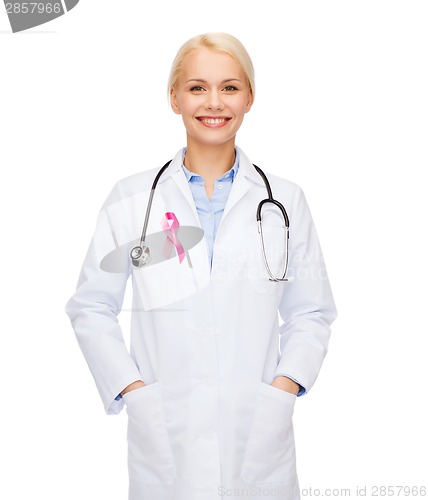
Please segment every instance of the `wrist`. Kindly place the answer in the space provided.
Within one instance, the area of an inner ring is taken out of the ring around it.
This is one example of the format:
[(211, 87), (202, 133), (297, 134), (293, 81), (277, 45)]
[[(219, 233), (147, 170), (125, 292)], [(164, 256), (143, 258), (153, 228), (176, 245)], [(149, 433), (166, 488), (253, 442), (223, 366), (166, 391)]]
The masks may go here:
[(145, 385), (143, 381), (139, 380), (132, 383), (126, 387), (125, 388), (120, 394), (123, 396), (126, 393), (144, 386)]
[(283, 390), (292, 394), (297, 395), (300, 389), (300, 388), (299, 384), (298, 384), (289, 378), (284, 376), (278, 376), (276, 377), (275, 377), (271, 385), (275, 387)]

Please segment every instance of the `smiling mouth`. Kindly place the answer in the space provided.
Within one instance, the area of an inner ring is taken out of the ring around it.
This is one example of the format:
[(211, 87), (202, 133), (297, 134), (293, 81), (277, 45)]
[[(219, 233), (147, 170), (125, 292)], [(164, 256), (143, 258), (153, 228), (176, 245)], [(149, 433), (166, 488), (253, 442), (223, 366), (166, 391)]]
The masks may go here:
[(212, 127), (225, 125), (232, 118), (228, 117), (215, 117), (199, 116), (201, 117), (196, 117), (196, 119), (205, 125), (210, 126)]

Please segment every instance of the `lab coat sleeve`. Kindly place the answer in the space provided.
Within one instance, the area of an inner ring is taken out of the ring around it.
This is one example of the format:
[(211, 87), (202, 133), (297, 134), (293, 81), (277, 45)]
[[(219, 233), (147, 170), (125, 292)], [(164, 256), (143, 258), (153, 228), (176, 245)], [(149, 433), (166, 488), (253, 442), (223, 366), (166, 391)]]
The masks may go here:
[[(83, 264), (75, 293), (69, 300), (66, 306), (66, 311), (71, 321), (78, 342), (93, 376), (107, 415), (118, 414), (122, 409), (124, 405), (123, 399), (115, 400), (119, 393), (129, 384), (142, 378), (125, 344), (118, 318), (122, 305), (130, 270), (130, 264), (125, 264), (129, 271), (120, 273), (107, 272), (101, 269), (100, 264), (102, 258), (115, 248), (117, 244), (108, 212), (109, 208), (107, 201), (98, 217), (95, 231)], [(109, 198), (115, 197), (114, 189)]]
[(336, 317), (336, 310), (317, 234), (307, 202), (301, 189), (297, 188), (290, 216), (289, 263), (288, 276), (294, 278), (285, 286), (279, 307), (279, 311), (282, 322), (280, 326), (280, 354), (275, 376), (284, 375), (288, 376), (301, 385), (299, 396), (307, 393), (312, 387), (317, 377), (326, 354), (330, 335), (330, 326)]

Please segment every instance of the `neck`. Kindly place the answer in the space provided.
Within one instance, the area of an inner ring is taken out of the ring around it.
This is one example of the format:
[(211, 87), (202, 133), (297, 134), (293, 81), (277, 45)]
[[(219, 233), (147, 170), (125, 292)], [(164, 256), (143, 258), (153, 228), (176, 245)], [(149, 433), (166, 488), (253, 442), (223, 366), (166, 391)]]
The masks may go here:
[(192, 143), (188, 137), (187, 148), (184, 163), (187, 169), (201, 176), (205, 179), (216, 179), (220, 177), (232, 167), (235, 161), (235, 149), (234, 139), (222, 145), (210, 146)]

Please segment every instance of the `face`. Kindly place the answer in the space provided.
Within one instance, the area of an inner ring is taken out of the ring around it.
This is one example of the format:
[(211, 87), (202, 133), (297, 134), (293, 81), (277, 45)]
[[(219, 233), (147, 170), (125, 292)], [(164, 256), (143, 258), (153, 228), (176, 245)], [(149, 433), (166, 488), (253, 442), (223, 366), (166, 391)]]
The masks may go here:
[(178, 83), (177, 88), (171, 91), (171, 106), (175, 113), (181, 114), (187, 133), (188, 145), (194, 143), (209, 146), (222, 145), (230, 141), (234, 142), (236, 134), (243, 120), (245, 114), (250, 110), (253, 100), (246, 80), (245, 73), (230, 55), (201, 47), (187, 54), (183, 60), (183, 66)]

